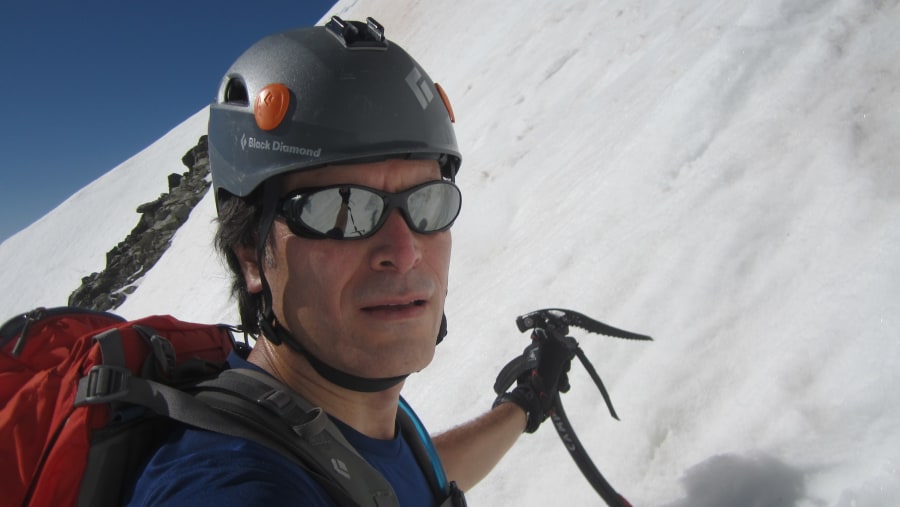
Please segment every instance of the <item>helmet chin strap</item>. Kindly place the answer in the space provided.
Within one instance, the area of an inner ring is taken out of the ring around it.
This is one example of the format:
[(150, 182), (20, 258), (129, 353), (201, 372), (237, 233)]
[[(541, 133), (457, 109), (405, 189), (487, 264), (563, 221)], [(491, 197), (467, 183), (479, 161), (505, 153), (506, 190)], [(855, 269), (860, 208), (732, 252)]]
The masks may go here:
[[(277, 346), (284, 343), (297, 352), (303, 355), (318, 374), (330, 382), (341, 387), (358, 392), (370, 393), (383, 391), (395, 386), (407, 378), (409, 374), (392, 377), (378, 378), (361, 377), (338, 369), (323, 362), (302, 345), (290, 332), (279, 324), (272, 309), (272, 294), (264, 273), (266, 242), (274, 220), (280, 185), (277, 178), (273, 178), (264, 183), (263, 208), (258, 228), (257, 261), (262, 286), (263, 306), (257, 313), (259, 327), (266, 339)], [(437, 343), (441, 342), (447, 332), (446, 316), (444, 314), (437, 339)]]
[(290, 348), (303, 355), (318, 374), (330, 382), (341, 387), (358, 392), (370, 393), (384, 391), (398, 384), (407, 378), (408, 374), (394, 377), (376, 378), (361, 377), (335, 368), (323, 362), (298, 342), (288, 331), (278, 324), (277, 320), (270, 310), (268, 316), (259, 312), (259, 326), (265, 337), (272, 343), (278, 345), (285, 342)]

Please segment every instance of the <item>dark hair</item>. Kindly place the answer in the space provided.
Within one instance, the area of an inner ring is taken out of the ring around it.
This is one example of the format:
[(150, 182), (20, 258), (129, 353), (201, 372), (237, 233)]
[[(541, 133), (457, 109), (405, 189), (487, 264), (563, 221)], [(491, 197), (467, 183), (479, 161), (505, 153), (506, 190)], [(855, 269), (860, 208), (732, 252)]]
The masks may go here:
[(257, 314), (262, 305), (263, 297), (261, 293), (251, 294), (248, 290), (240, 262), (235, 251), (237, 247), (257, 249), (258, 228), (262, 213), (262, 205), (261, 192), (257, 191), (244, 198), (239, 198), (225, 192), (220, 193), (218, 201), (218, 227), (215, 238), (215, 245), (220, 254), (224, 257), (232, 275), (231, 294), (238, 304), (241, 324), (245, 332), (255, 335), (260, 333)]

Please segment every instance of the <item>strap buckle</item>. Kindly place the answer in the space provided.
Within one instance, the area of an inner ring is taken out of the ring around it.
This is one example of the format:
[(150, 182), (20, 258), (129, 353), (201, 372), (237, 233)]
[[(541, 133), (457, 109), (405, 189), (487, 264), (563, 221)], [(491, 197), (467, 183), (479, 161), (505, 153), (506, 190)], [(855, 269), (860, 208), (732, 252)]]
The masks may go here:
[(131, 371), (124, 367), (105, 365), (97, 365), (92, 367), (87, 375), (79, 380), (78, 394), (76, 398), (76, 405), (85, 404), (98, 404), (118, 400), (129, 393), (129, 379), (132, 375)]

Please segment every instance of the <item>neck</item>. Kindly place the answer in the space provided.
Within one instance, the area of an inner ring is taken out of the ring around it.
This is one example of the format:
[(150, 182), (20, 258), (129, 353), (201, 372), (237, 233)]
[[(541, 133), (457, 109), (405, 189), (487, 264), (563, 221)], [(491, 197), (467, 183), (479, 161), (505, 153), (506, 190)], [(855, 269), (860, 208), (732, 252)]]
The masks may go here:
[(273, 345), (268, 340), (259, 339), (248, 359), (252, 363), (262, 368), (311, 403), (321, 407), (327, 413), (367, 436), (379, 439), (390, 439), (395, 437), (396, 415), (403, 382), (383, 391), (369, 393), (353, 391), (333, 384), (318, 374), (304, 356), (285, 345)]

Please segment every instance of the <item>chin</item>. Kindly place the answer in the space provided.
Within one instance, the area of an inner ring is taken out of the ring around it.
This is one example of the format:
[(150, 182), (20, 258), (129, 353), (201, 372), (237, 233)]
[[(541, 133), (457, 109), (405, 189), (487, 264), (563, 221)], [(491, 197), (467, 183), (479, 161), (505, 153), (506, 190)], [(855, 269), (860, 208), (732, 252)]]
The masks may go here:
[(437, 333), (432, 337), (426, 339), (419, 337), (413, 340), (378, 340), (379, 344), (360, 352), (359, 363), (364, 376), (375, 378), (390, 377), (414, 373), (423, 369), (429, 365), (433, 359), (435, 352)]

